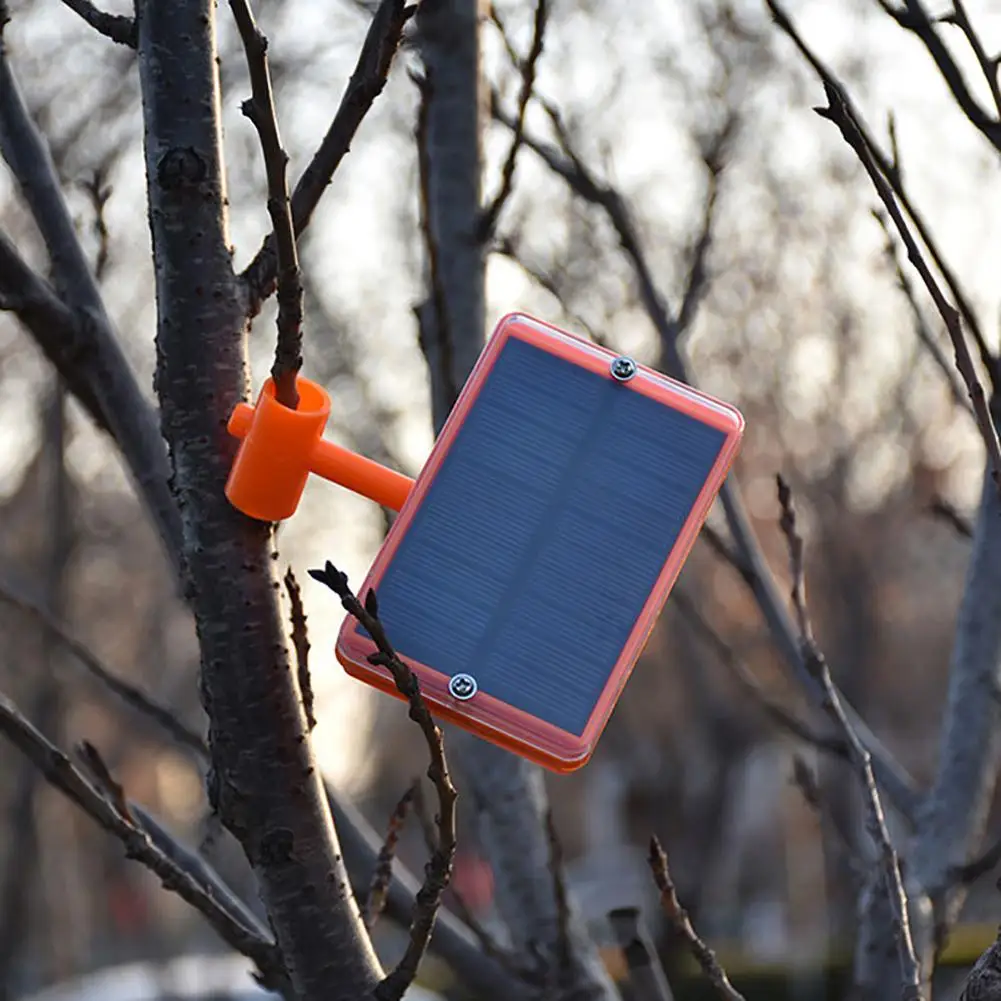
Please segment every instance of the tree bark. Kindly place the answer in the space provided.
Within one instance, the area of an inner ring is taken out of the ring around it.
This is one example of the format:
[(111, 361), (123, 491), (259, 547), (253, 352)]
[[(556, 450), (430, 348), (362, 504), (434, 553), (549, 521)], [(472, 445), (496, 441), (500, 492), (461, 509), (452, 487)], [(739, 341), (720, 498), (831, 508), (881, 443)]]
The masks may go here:
[(418, 43), (426, 75), (426, 120), (417, 141), (421, 144), (426, 238), (428, 245), (431, 295), (419, 310), (422, 346), (430, 371), (433, 417), (436, 432), (440, 429), (482, 348), (485, 330), (485, 257), (477, 229), (481, 211), (482, 131), (485, 120), (485, 95), (480, 64), (479, 22), (484, 6), (482, 0), (430, 0), (421, 4), (417, 18)]
[(210, 802), (241, 844), (253, 868), (299, 1001), (352, 1001), (371, 993), (382, 973), (350, 891), (330, 815), (308, 739), (295, 672), (291, 667), (280, 609), (271, 526), (246, 518), (229, 504), (222, 491), (236, 448), (226, 429), (226, 419), (247, 388), (245, 348), (246, 327), (227, 234), (214, 6), (211, 0), (139, 0), (137, 12), (149, 209), (158, 304), (156, 385), (172, 468), (172, 487), (182, 518), (184, 579), (188, 601), (194, 612), (201, 650), (201, 693), (210, 722), (212, 769), (209, 781)]
[[(967, 892), (955, 879), (955, 868), (969, 861), (983, 838), (998, 777), (1001, 749), (1001, 706), (998, 695), (1001, 678), (1001, 502), (988, 464), (985, 474), (965, 586), (958, 617), (941, 736), (939, 759), (934, 782), (919, 812), (917, 828), (907, 857), (907, 882), (911, 901), (912, 929), (925, 976), (931, 977), (937, 929), (953, 924)], [(886, 944), (893, 942), (894, 928), (877, 907), (867, 909), (860, 925), (856, 972), (863, 998), (886, 998), (891, 985), (899, 985), (899, 969)], [(930, 984), (925, 985), (926, 997), (931, 998)]]
[[(548, 801), (541, 769), (527, 761), (465, 733), (451, 742), (458, 752), (452, 756), (461, 764), (475, 804), (482, 839), (493, 867), (496, 903), (510, 935), (513, 947), (522, 955), (539, 954), (548, 965), (547, 998), (563, 1001), (618, 1001), (617, 992), (586, 929), (570, 894), (566, 916), (560, 915), (555, 896), (550, 847), (546, 829)], [(566, 969), (559, 969), (564, 946), (567, 953)]]

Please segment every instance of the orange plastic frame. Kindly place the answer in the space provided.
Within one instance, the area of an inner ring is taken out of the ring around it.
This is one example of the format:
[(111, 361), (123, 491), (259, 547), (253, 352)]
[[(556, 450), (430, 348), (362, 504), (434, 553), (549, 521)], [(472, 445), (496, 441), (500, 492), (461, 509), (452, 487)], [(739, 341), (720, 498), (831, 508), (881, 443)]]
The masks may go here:
[[(636, 375), (622, 386), (626, 391), (639, 392), (721, 430), (727, 436), (712, 469), (703, 486), (581, 734), (570, 733), (480, 691), (471, 701), (457, 701), (448, 691), (449, 676), (411, 658), (404, 658), (419, 680), (423, 695), (436, 715), (554, 771), (568, 774), (587, 763), (662, 609), (702, 525), (738, 451), (745, 421), (737, 409), (641, 365)], [(385, 572), (508, 339), (517, 338), (611, 380), (610, 365), (615, 353), (523, 314), (510, 314), (501, 320), (471, 374), (430, 455), (365, 580), (361, 592), (378, 587)], [(401, 699), (390, 672), (367, 661), (376, 648), (351, 616), (343, 624), (336, 646), (336, 654), (348, 674)]]

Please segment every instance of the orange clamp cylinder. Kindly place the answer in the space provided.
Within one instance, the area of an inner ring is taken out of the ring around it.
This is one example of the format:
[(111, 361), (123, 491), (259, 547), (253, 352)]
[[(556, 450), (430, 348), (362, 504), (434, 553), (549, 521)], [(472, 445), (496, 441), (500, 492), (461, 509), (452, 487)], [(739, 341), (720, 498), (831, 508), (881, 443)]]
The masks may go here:
[(295, 513), (310, 471), (396, 510), (402, 506), (413, 484), (412, 479), (321, 438), (331, 409), (329, 396), (321, 386), (300, 376), (296, 381), (301, 401), (295, 412), (275, 400), (273, 380), (266, 380), (255, 407), (242, 403), (236, 406), (226, 427), (233, 436), (243, 439), (225, 488), (226, 496), (235, 507), (252, 517), (267, 521), (281, 521)]

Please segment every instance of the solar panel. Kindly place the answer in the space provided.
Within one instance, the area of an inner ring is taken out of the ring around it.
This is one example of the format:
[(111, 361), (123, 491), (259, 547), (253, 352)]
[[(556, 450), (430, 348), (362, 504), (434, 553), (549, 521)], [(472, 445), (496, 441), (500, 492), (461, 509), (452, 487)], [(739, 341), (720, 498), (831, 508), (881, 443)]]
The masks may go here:
[[(377, 590), (381, 618), (393, 645), (414, 669), (433, 712), (555, 770), (569, 771), (587, 762), (739, 446), (744, 421), (736, 410), (611, 352), (520, 314), (505, 318), (492, 336), (364, 584)], [(338, 640), (338, 655), (350, 673), (395, 694), (389, 672), (366, 662), (373, 645), (360, 626), (349, 618)]]

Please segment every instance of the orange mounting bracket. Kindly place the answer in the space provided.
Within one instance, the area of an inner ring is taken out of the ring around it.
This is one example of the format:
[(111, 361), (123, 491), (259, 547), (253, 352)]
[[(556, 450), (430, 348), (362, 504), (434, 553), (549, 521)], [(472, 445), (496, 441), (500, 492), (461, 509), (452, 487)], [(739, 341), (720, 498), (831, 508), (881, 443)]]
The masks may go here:
[(269, 378), (263, 386), (255, 407), (242, 402), (236, 406), (227, 424), (229, 433), (242, 440), (225, 488), (226, 497), (237, 509), (258, 520), (277, 522), (290, 517), (295, 511), (311, 472), (397, 511), (402, 507), (413, 485), (413, 479), (322, 438), (330, 411), (330, 397), (320, 385), (299, 375), (296, 385), (300, 396), (299, 407), (293, 411), (276, 400), (273, 380)]

